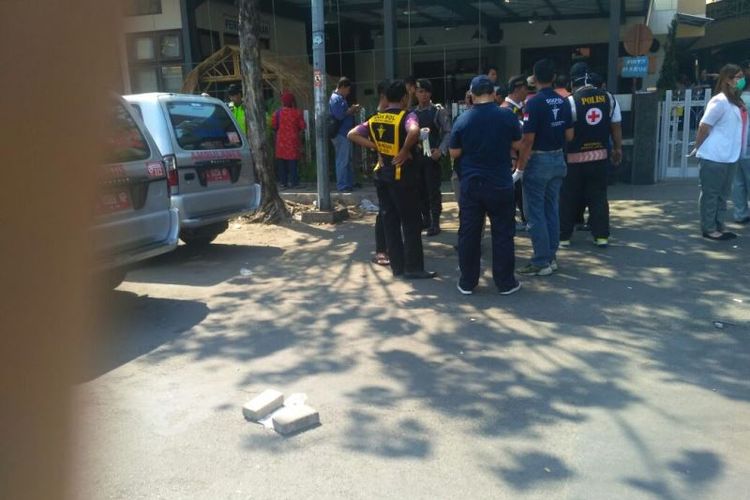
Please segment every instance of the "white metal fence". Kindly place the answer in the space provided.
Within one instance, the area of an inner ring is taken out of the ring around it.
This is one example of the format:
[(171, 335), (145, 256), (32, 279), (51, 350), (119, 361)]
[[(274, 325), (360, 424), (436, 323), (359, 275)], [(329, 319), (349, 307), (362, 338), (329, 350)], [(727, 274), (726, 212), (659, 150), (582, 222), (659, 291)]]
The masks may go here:
[(696, 91), (688, 90), (674, 92), (670, 90), (666, 92), (665, 100), (661, 102), (659, 112), (659, 138), (657, 150), (657, 179), (661, 180), (669, 178), (692, 178), (698, 176), (698, 164), (696, 158), (687, 156), (693, 147), (698, 125), (711, 95), (711, 89), (700, 89)]

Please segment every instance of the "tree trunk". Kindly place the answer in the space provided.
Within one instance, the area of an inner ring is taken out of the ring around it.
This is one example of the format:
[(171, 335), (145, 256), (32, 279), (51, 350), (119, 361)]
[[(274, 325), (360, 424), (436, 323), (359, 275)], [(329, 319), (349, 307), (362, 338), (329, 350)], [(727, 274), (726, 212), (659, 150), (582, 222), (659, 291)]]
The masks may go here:
[(263, 97), (261, 56), (258, 41), (258, 35), (260, 31), (260, 0), (239, 0), (239, 27), (241, 71), (243, 80), (243, 98), (247, 123), (248, 137), (252, 149), (256, 172), (262, 188), (262, 201), (254, 220), (265, 223), (279, 223), (291, 217), (278, 191), (273, 163), (270, 159), (270, 149), (266, 137), (265, 101)]

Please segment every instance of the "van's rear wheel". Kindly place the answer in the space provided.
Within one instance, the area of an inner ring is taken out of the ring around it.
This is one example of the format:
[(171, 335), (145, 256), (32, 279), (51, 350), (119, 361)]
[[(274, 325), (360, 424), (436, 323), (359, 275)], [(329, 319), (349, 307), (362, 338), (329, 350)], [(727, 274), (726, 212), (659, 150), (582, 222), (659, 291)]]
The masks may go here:
[(124, 268), (116, 268), (103, 271), (97, 275), (97, 280), (102, 290), (113, 290), (119, 286), (124, 280), (128, 270)]
[(181, 231), (180, 238), (185, 244), (194, 247), (207, 246), (229, 227), (227, 222), (222, 222), (194, 229), (186, 229)]

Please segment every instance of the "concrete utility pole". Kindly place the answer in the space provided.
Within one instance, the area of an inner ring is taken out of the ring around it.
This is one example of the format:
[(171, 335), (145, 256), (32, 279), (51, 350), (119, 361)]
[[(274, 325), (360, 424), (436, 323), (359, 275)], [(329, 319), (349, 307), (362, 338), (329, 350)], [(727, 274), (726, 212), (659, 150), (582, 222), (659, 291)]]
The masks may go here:
[(324, 0), (312, 0), (312, 41), (314, 80), (315, 129), (317, 174), (318, 210), (331, 210), (330, 190), (328, 179), (328, 143), (326, 121), (328, 113), (326, 87), (327, 78), (325, 52)]
[(384, 60), (385, 78), (394, 80), (396, 72), (395, 43), (396, 39), (396, 30), (397, 26), (396, 19), (395, 0), (383, 0), (383, 22)]
[(617, 92), (618, 81), (617, 66), (619, 50), (621, 15), (621, 4), (622, 0), (610, 0), (609, 36), (608, 59), (608, 67), (607, 90), (613, 93)]

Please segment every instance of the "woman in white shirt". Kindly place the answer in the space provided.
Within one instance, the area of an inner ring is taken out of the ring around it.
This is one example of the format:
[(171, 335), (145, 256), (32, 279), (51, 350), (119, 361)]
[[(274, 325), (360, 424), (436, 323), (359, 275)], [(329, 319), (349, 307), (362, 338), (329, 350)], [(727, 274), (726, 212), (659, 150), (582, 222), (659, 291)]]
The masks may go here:
[(696, 139), (696, 146), (692, 153), (699, 157), (701, 194), (699, 199), (702, 236), (714, 240), (729, 240), (737, 237), (736, 233), (725, 231), (724, 225), (727, 203), (741, 149), (743, 122), (742, 114), (746, 109), (740, 97), (740, 88), (744, 75), (739, 65), (727, 64), (720, 70), (716, 88), (716, 94), (709, 102), (700, 124)]

